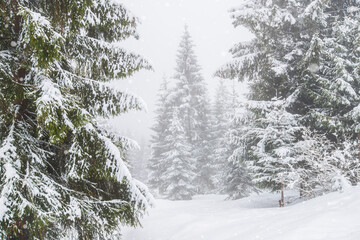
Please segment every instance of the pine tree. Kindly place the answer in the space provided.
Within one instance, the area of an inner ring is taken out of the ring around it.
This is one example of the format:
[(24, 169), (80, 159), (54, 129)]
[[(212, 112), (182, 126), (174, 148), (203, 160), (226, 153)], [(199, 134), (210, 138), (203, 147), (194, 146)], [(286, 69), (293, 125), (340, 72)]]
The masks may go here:
[[(304, 99), (312, 100), (303, 105), (309, 110), (304, 114), (304, 118), (309, 127), (321, 133), (325, 133), (336, 149), (333, 158), (337, 159), (331, 163), (339, 174), (338, 178), (346, 178), (342, 181), (350, 181), (353, 185), (357, 181), (356, 172), (360, 172), (358, 167), (360, 160), (358, 154), (359, 148), (349, 147), (356, 145), (356, 138), (359, 138), (359, 127), (358, 122), (359, 118), (358, 109), (360, 96), (359, 95), (360, 78), (359, 77), (359, 51), (357, 44), (360, 38), (360, 30), (358, 26), (360, 14), (357, 1), (343, 1), (333, 0), (324, 5), (321, 2), (313, 5), (321, 15), (324, 23), (324, 27), (317, 29), (316, 33), (311, 40), (310, 45), (303, 60), (306, 64), (307, 68), (303, 73), (302, 78), (307, 80), (299, 90), (298, 102)], [(351, 171), (348, 167), (350, 165), (354, 167)]]
[(213, 171), (208, 158), (210, 154), (211, 150), (210, 142), (211, 138), (210, 134), (211, 130), (210, 121), (210, 112), (209, 103), (206, 86), (203, 78), (201, 75), (199, 66), (193, 49), (194, 45), (186, 26), (180, 43), (177, 58), (177, 62), (176, 73), (174, 77), (176, 81), (176, 85), (174, 90), (174, 94), (172, 98), (173, 105), (179, 110), (184, 129), (188, 142), (192, 148), (192, 157), (196, 158), (196, 161), (198, 176), (195, 181), (199, 192), (207, 192), (214, 188), (211, 177)]
[(255, 34), (256, 38), (251, 42), (238, 44), (231, 51), (237, 59), (219, 71), (218, 75), (228, 78), (236, 78), (240, 80), (248, 78), (252, 81), (251, 100), (269, 100), (276, 96), (286, 98), (294, 94), (291, 111), (304, 116), (305, 125), (320, 130), (324, 133), (333, 133), (332, 138), (338, 137), (340, 142), (345, 134), (357, 134), (357, 115), (359, 79), (359, 53), (356, 45), (360, 36), (358, 26), (359, 17), (358, 2), (350, 0), (344, 1), (334, 0), (324, 1), (318, 0), (296, 1), (280, 0), (282, 1), (249, 1), (244, 3), (242, 7), (233, 11), (234, 22), (235, 26), (243, 25)]
[[(231, 51), (235, 57), (234, 61), (218, 71), (218, 75), (225, 78), (237, 79), (241, 81), (247, 79), (251, 81), (251, 87), (250, 100), (261, 101), (270, 101), (275, 97), (287, 100), (288, 104), (285, 110), (288, 114), (294, 114), (299, 115), (299, 127), (309, 128), (314, 133), (309, 135), (317, 138), (316, 134), (325, 134), (332, 144), (337, 144), (345, 138), (346, 134), (351, 134), (353, 141), (357, 132), (356, 125), (358, 98), (358, 54), (354, 45), (359, 36), (356, 24), (358, 17), (358, 10), (356, 1), (339, 1), (335, 0), (325, 1), (318, 0), (296, 1), (283, 0), (275, 1), (264, 1), (258, 0), (244, 2), (240, 8), (233, 10), (234, 26), (244, 25), (256, 36), (251, 42), (237, 44)], [(259, 111), (252, 109), (253, 122), (266, 119)], [(251, 149), (258, 141), (247, 141), (247, 149)], [(325, 146), (316, 150), (325, 155), (328, 150)], [(274, 147), (265, 149), (266, 154), (270, 154)], [(266, 130), (267, 126), (262, 125), (260, 131)], [(294, 144), (302, 138), (300, 134)], [(337, 164), (331, 164), (335, 171)], [(335, 148), (342, 148), (338, 144)], [(286, 138), (280, 141), (286, 142)]]
[(255, 127), (253, 135), (256, 135), (256, 145), (252, 146), (250, 153), (254, 160), (251, 164), (251, 168), (255, 174), (254, 177), (256, 182), (265, 187), (275, 190), (279, 190), (281, 185), (291, 185), (293, 180), (292, 178), (294, 166), (296, 163), (296, 159), (294, 149), (294, 145), (297, 140), (297, 135), (301, 130), (296, 115), (288, 113), (285, 109), (284, 102), (280, 100), (275, 100), (271, 102), (265, 102), (259, 105), (257, 101), (254, 107), (252, 107), (256, 112), (260, 111), (264, 114), (256, 119), (258, 128)]
[(221, 180), (222, 185), (221, 192), (225, 193), (229, 195), (228, 199), (238, 199), (249, 196), (253, 192), (258, 192), (253, 182), (253, 178), (250, 173), (248, 166), (246, 164), (246, 155), (243, 154), (245, 150), (244, 145), (241, 138), (242, 131), (245, 126), (242, 118), (237, 117), (233, 117), (230, 127), (226, 134), (227, 140), (227, 147), (229, 156), (226, 160), (224, 168), (222, 170), (222, 176)]
[[(255, 38), (249, 42), (244, 42), (236, 44), (230, 51), (234, 57), (234, 61), (225, 66), (218, 71), (217, 75), (224, 78), (238, 79), (239, 81), (250, 80), (251, 84), (251, 89), (249, 98), (252, 100), (270, 101), (273, 97), (287, 97), (294, 91), (297, 86), (298, 79), (294, 79), (300, 70), (298, 64), (303, 54), (306, 47), (306, 39), (299, 37), (306, 33), (302, 30), (303, 25), (298, 23), (296, 17), (301, 15), (304, 9), (302, 7), (307, 1), (302, 2), (289, 0), (269, 1), (256, 0), (254, 1), (245, 1), (238, 9), (233, 9), (232, 13), (233, 23), (235, 27), (244, 26), (254, 34)], [(313, 32), (306, 32), (310, 35)]]
[(120, 226), (125, 225), (137, 226), (141, 217), (148, 206), (151, 198), (144, 185), (132, 178), (125, 164), (125, 153), (131, 144), (129, 140), (106, 131), (94, 120), (98, 116), (106, 118), (122, 114), (131, 109), (143, 109), (142, 101), (131, 95), (108, 87), (105, 83), (113, 79), (127, 77), (140, 69), (150, 68), (149, 64), (138, 55), (129, 53), (113, 44), (132, 36), (137, 37), (136, 30), (137, 20), (122, 5), (106, 0), (79, 1), (75, 0), (65, 1), (5, 1), (0, 3), (0, 174), (0, 239), (113, 239), (120, 236)]
[(245, 153), (246, 149), (245, 150), (244, 138), (243, 134), (246, 134), (247, 129), (251, 124), (250, 119), (241, 103), (239, 102), (238, 95), (235, 88), (235, 83), (233, 83), (232, 91), (230, 95), (230, 99), (231, 101), (229, 111), (229, 121), (225, 136), (226, 151), (224, 151), (227, 157), (222, 171), (221, 184), (222, 182), (221, 192), (228, 194), (230, 199), (237, 199), (249, 196), (250, 193), (258, 191), (253, 182), (253, 179), (246, 163), (247, 157)]
[(190, 200), (195, 193), (195, 187), (193, 186), (193, 182), (195, 175), (195, 169), (194, 165), (195, 159), (191, 155), (191, 145), (187, 142), (187, 138), (179, 114), (179, 110), (175, 109), (173, 115), (171, 123), (169, 127), (171, 134), (167, 136), (168, 146), (168, 151), (163, 154), (165, 165), (169, 167), (167, 167), (162, 174), (164, 179), (167, 184), (166, 189), (166, 195), (168, 199), (175, 200)]
[(192, 154), (196, 159), (196, 168), (197, 176), (194, 181), (197, 188), (197, 193), (202, 194), (212, 193), (216, 187), (216, 178), (215, 178), (217, 170), (215, 165), (214, 160), (211, 156), (213, 151), (212, 138), (213, 140), (210, 110), (207, 105), (209, 102), (204, 101), (201, 105), (200, 111), (198, 111), (202, 113), (199, 118), (200, 123), (197, 129), (198, 135), (199, 137), (193, 146)]
[(307, 98), (312, 100), (311, 105), (307, 105), (308, 111), (305, 119), (318, 129), (325, 133), (333, 133), (332, 137), (339, 141), (343, 141), (347, 134), (352, 134), (354, 139), (359, 131), (358, 128), (358, 107), (360, 98), (359, 93), (360, 80), (359, 75), (359, 51), (357, 44), (360, 38), (360, 31), (358, 28), (359, 16), (358, 3), (355, 1), (330, 1), (327, 5), (323, 7), (323, 17), (326, 24), (323, 28), (319, 29), (312, 39), (303, 61), (307, 63), (309, 67), (303, 73), (303, 78), (307, 80), (302, 89), (303, 98)]
[(229, 92), (223, 81), (220, 81), (216, 90), (214, 102), (212, 112), (212, 148), (211, 163), (216, 170), (213, 177), (213, 181), (216, 187), (217, 191), (222, 188), (223, 182), (222, 183), (223, 170), (225, 166), (230, 155), (227, 138), (227, 132), (230, 125), (231, 121), (229, 120), (231, 115), (231, 97)]
[(168, 184), (170, 184), (163, 179), (163, 173), (166, 169), (168, 167), (165, 162), (163, 154), (168, 151), (169, 145), (167, 141), (168, 137), (171, 133), (169, 129), (171, 122), (173, 111), (169, 96), (172, 90), (168, 87), (169, 81), (165, 78), (164, 78), (158, 93), (158, 101), (156, 113), (157, 114), (155, 126), (151, 129), (154, 131), (154, 135), (152, 135), (151, 143), (152, 143), (151, 147), (152, 151), (151, 156), (148, 162), (149, 176), (149, 183), (152, 189), (157, 191), (159, 195), (164, 195)]
[(198, 112), (198, 107), (202, 102), (202, 98), (206, 90), (203, 84), (203, 78), (200, 73), (200, 69), (193, 49), (194, 45), (186, 25), (185, 30), (180, 42), (178, 52), (176, 63), (177, 63), (174, 78), (176, 81), (175, 91), (171, 99), (173, 103), (179, 110), (184, 122), (184, 130), (189, 143), (193, 144), (199, 137), (196, 130), (200, 124), (197, 120), (200, 115)]

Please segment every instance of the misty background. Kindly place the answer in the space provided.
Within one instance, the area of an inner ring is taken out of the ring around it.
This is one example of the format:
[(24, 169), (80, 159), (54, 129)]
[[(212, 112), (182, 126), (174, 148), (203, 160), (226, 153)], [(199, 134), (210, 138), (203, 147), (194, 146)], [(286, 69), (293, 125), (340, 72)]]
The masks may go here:
[[(165, 75), (170, 81), (175, 69), (177, 52), (180, 38), (184, 31), (184, 26), (187, 25), (195, 45), (195, 53), (198, 58), (198, 62), (202, 69), (202, 73), (208, 88), (211, 99), (213, 99), (214, 90), (220, 79), (213, 76), (216, 70), (231, 59), (230, 49), (237, 41), (249, 41), (252, 37), (251, 33), (243, 27), (233, 28), (230, 10), (239, 5), (239, 0), (181, 0), (171, 2), (167, 0), (117, 0), (126, 6), (140, 21), (138, 28), (140, 40), (130, 39), (121, 43), (123, 47), (141, 55), (152, 64), (154, 71), (143, 70), (137, 73), (133, 77), (113, 82), (112, 86), (128, 91), (142, 98), (147, 105), (147, 112), (131, 112), (110, 120), (111, 125), (117, 131), (139, 142), (148, 143), (152, 133), (151, 128), (154, 123), (154, 113), (158, 89)], [(247, 91), (245, 83), (236, 83), (236, 87), (241, 98)], [(225, 79), (225, 84), (232, 85), (231, 81)]]

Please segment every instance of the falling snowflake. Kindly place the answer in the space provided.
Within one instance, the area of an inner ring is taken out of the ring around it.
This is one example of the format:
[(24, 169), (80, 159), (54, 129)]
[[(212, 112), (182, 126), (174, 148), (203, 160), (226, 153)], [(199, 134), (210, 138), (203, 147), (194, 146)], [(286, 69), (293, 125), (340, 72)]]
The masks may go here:
[(314, 63), (310, 64), (308, 68), (310, 72), (315, 73), (319, 71), (319, 66), (320, 65)]

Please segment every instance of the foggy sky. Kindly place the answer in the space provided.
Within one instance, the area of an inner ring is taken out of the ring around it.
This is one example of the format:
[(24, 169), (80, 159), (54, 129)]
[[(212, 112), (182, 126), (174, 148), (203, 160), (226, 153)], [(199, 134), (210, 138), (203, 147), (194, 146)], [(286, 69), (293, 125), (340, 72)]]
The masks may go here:
[[(240, 0), (118, 0), (140, 19), (141, 23), (138, 27), (138, 32), (141, 40), (130, 39), (122, 43), (123, 47), (136, 53), (140, 54), (152, 64), (154, 71), (141, 71), (130, 78), (112, 83), (116, 87), (133, 93), (140, 97), (147, 103), (148, 109), (147, 113), (143, 112), (131, 112), (110, 121), (116, 130), (127, 135), (130, 133), (135, 140), (139, 141), (143, 138), (147, 140), (152, 133), (150, 129), (154, 122), (154, 114), (157, 91), (164, 75), (170, 78), (174, 73), (178, 46), (186, 24), (196, 46), (194, 50), (202, 69), (202, 73), (208, 86), (210, 96), (212, 96), (219, 80), (212, 75), (218, 68), (232, 59), (228, 51), (234, 44), (240, 41), (247, 41), (251, 39), (251, 34), (244, 28), (234, 28), (230, 16), (229, 10), (239, 5)], [(243, 84), (238, 84), (239, 94), (246, 92)], [(231, 80), (225, 81), (231, 85)]]

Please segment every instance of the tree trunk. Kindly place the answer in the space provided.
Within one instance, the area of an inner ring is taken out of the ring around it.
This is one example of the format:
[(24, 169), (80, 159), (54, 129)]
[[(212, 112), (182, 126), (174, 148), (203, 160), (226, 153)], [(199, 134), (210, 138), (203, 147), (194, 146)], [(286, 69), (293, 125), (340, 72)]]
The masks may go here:
[(282, 182), (281, 185), (281, 200), (279, 200), (279, 207), (284, 207), (284, 186)]
[(360, 131), (358, 134), (358, 156), (360, 162)]

